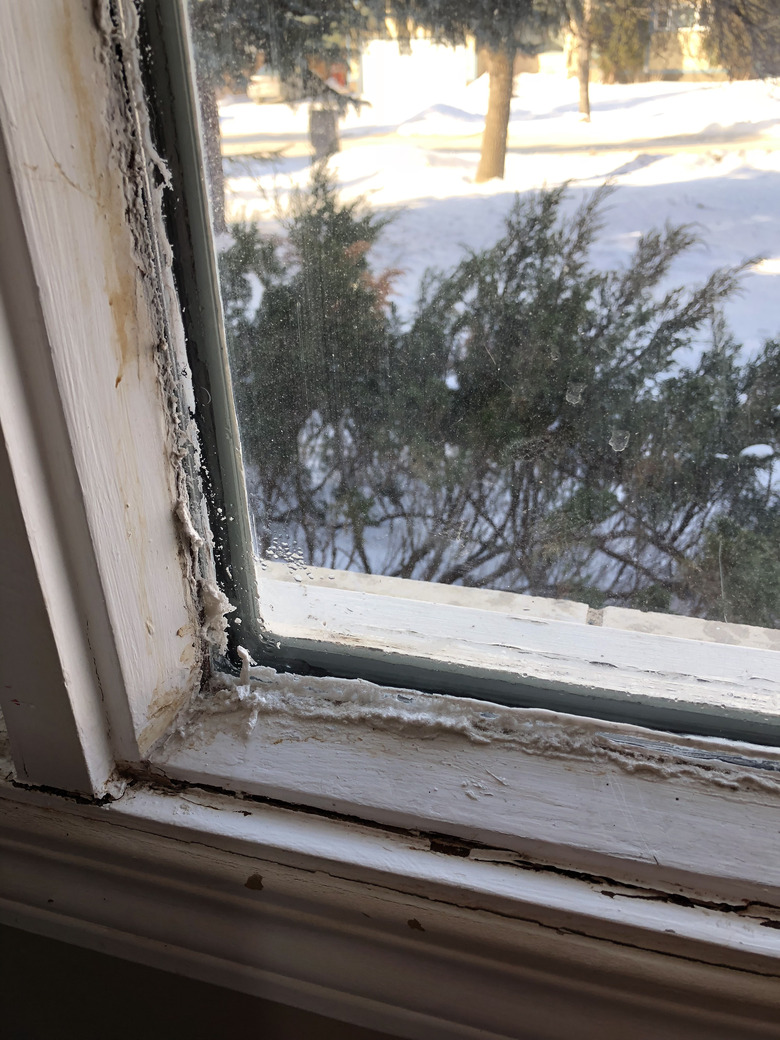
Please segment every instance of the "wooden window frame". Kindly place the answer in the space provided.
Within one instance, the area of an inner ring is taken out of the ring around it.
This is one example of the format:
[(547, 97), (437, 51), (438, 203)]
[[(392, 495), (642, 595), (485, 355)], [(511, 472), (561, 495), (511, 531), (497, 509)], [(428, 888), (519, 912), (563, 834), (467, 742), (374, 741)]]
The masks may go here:
[(0, 34), (7, 60), (0, 67), (0, 189), (5, 234), (0, 267), (0, 480), (8, 594), (2, 600), (3, 711), (10, 744), (0, 776), (0, 919), (12, 924), (410, 1037), (587, 1036), (586, 1017), (600, 1035), (625, 1035), (641, 1016), (649, 1036), (776, 1036), (780, 995), (780, 756), (776, 750), (714, 737), (687, 737), (610, 721), (354, 682), (257, 673), (203, 683), (210, 645), (219, 628), (203, 506), (184, 494), (197, 443), (190, 419), (194, 398), (159, 219), (159, 192), (128, 60), (134, 44), (132, 4), (80, 0), (33, 0), (0, 7)]

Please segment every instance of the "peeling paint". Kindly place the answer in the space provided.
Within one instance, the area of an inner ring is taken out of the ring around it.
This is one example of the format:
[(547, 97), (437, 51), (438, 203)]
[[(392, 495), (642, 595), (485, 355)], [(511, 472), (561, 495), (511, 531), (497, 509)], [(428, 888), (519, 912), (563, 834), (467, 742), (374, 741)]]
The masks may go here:
[[(224, 652), (226, 623), (224, 616), (231, 608), (216, 584), (213, 559), (213, 543), (200, 476), (202, 464), (194, 418), (195, 404), (172, 269), (172, 257), (164, 225), (162, 205), (164, 192), (173, 186), (167, 165), (157, 152), (152, 139), (141, 71), (138, 35), (138, 15), (134, 4), (119, 0), (95, 0), (94, 18), (104, 43), (104, 57), (117, 87), (116, 97), (107, 102), (106, 122), (111, 130), (114, 147), (124, 178), (127, 219), (133, 233), (138, 288), (146, 294), (149, 309), (157, 319), (157, 337), (152, 347), (157, 367), (159, 389), (168, 419), (167, 430), (175, 506), (174, 514), (184, 572), (192, 601), (200, 613), (200, 621), (194, 620), (193, 629), (208, 646)], [(117, 377), (117, 386), (123, 377), (126, 360), (123, 354)], [(128, 134), (128, 110), (133, 131)]]
[[(608, 762), (628, 773), (646, 774), (650, 778), (686, 778), (730, 789), (780, 791), (780, 755), (734, 743), (727, 751), (722, 742), (706, 737), (680, 737), (677, 743), (659, 740), (653, 731), (540, 709), (513, 708), (461, 698), (380, 687), (367, 681), (280, 674), (267, 667), (250, 668), (246, 659), (240, 677), (219, 674), (193, 701), (171, 743), (206, 743), (227, 729), (249, 738), (260, 717), (280, 717), (292, 723), (291, 739), (307, 739), (301, 730), (303, 722), (322, 722), (324, 740), (328, 727), (362, 727), (432, 741), (453, 736), (473, 744), (509, 746), (524, 754), (553, 758)], [(473, 800), (492, 796), (494, 790), (507, 786), (506, 779), (485, 769), (485, 775), (462, 778), (463, 794)]]
[(195, 528), (193, 524), (189, 509), (189, 504), (186, 498), (181, 498), (177, 503), (175, 510), (176, 517), (181, 525), (182, 533), (183, 537), (188, 541), (194, 556), (204, 544), (204, 540)]
[(227, 646), (227, 630), (226, 615), (236, 609), (229, 601), (220, 588), (212, 581), (202, 581), (200, 585), (200, 596), (203, 613), (203, 624), (201, 628), (201, 634), (206, 641), (220, 652), (225, 653)]

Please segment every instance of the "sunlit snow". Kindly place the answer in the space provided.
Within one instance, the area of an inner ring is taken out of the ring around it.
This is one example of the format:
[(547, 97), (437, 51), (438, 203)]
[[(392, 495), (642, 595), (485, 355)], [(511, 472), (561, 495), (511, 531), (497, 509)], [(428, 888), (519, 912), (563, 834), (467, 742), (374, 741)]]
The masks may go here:
[[(503, 220), (516, 194), (569, 181), (572, 207), (594, 188), (609, 180), (617, 187), (604, 212), (604, 229), (593, 252), (593, 262), (602, 268), (624, 263), (642, 232), (668, 223), (693, 225), (700, 241), (672, 270), (670, 284), (687, 285), (704, 280), (715, 267), (763, 258), (743, 280), (743, 293), (726, 304), (728, 323), (749, 352), (780, 329), (776, 303), (780, 289), (780, 91), (777, 82), (593, 84), (591, 124), (581, 123), (577, 116), (576, 82), (558, 75), (524, 74), (517, 77), (511, 117), (505, 179), (478, 184), (474, 181), (487, 102), (486, 76), (437, 100), (399, 90), (398, 96), (344, 117), (340, 126), (342, 148), (330, 161), (344, 197), (364, 196), (375, 210), (396, 215), (371, 253), (375, 270), (395, 269), (394, 297), (402, 316), (410, 312), (426, 268), (451, 268), (467, 250), (490, 246), (501, 234)], [(220, 105), (229, 220), (253, 220), (270, 233), (278, 233), (291, 189), (307, 182), (311, 151), (307, 138), (308, 106), (258, 105), (234, 96)]]

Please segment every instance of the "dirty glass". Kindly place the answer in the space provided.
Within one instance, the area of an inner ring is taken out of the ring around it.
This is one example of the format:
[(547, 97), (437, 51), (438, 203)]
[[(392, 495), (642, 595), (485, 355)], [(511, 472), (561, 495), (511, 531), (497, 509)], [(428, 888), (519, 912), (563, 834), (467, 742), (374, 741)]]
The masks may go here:
[(258, 558), (574, 600), (596, 608), (611, 604), (777, 628), (780, 620), (780, 521), (776, 467), (780, 426), (780, 207), (780, 20), (765, 0), (745, 1), (758, 23), (728, 4), (593, 2), (483, 3), (191, 0), (189, 6), (210, 197), (233, 382)]

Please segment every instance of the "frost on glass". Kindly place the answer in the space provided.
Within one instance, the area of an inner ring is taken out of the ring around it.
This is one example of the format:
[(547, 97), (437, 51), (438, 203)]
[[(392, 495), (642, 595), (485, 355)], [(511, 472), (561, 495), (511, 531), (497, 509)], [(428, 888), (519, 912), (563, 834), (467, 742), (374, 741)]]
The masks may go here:
[(191, 0), (189, 5), (226, 325), (258, 557), (287, 560), (300, 577), (316, 566), (662, 611), (774, 627), (780, 622), (780, 516), (776, 481), (780, 406), (780, 348), (776, 305), (780, 276), (780, 86), (780, 20), (768, 0), (643, 3), (636, 0), (387, 1), (313, 3)]

